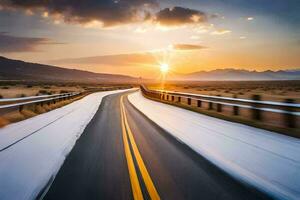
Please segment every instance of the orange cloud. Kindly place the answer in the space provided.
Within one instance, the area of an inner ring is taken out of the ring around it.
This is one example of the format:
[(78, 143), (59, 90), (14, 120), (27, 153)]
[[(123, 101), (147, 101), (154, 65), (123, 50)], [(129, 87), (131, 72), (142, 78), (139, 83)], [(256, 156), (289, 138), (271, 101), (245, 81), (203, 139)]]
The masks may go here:
[(172, 45), (173, 49), (176, 50), (198, 50), (203, 49), (208, 47), (206, 47), (201, 45), (187, 44), (176, 44)]
[(231, 30), (219, 29), (221, 30), (217, 30), (210, 33), (213, 35), (221, 35), (228, 34), (232, 32)]

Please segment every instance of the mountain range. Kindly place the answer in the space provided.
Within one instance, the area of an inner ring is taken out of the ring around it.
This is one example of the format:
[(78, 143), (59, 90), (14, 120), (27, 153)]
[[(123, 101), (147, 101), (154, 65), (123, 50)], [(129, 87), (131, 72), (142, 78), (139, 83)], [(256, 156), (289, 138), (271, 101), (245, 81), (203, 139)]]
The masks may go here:
[(107, 83), (122, 82), (135, 82), (137, 79), (133, 77), (129, 76), (112, 74), (98, 73), (74, 69), (70, 69), (47, 65), (26, 62), (18, 60), (14, 60), (3, 57), (0, 57), (0, 80), (28, 80), (33, 81), (31, 80), (38, 81), (58, 81), (81, 82), (103, 82)]
[[(114, 74), (97, 73), (81, 70), (64, 68), (55, 66), (26, 62), (18, 60), (14, 60), (3, 57), (0, 56), (0, 80), (26, 80), (33, 81), (64, 81), (81, 82), (114, 83), (121, 83), (125, 82), (136, 83), (139, 79), (131, 76)], [(236, 69), (217, 69), (210, 71), (202, 71), (186, 74), (175, 74), (169, 76), (168, 80), (187, 81), (239, 81), (248, 80), (252, 81), (265, 80), (300, 80), (300, 69), (273, 71), (269, 70), (261, 72)]]
[(247, 80), (251, 81), (268, 80), (300, 80), (300, 71), (299, 69), (291, 70), (285, 70), (273, 71), (269, 70), (260, 72), (256, 71), (251, 71), (239, 69), (215, 69), (217, 70), (207, 71), (202, 71), (186, 74), (180, 74), (175, 75), (169, 78), (173, 80), (192, 81), (240, 81)]

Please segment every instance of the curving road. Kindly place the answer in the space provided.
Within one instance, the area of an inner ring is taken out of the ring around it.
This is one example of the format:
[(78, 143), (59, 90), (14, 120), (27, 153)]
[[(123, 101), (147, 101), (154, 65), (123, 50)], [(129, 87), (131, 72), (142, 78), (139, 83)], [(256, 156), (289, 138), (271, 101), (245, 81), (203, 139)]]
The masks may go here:
[(158, 127), (132, 106), (127, 99), (126, 93), (106, 96), (96, 114), (77, 142), (58, 173), (44, 199), (62, 199), (66, 200), (86, 199), (93, 200), (106, 199), (110, 200), (135, 199), (166, 199), (170, 200), (195, 199), (268, 199), (269, 197), (253, 188), (238, 182), (216, 167), (199, 155)]

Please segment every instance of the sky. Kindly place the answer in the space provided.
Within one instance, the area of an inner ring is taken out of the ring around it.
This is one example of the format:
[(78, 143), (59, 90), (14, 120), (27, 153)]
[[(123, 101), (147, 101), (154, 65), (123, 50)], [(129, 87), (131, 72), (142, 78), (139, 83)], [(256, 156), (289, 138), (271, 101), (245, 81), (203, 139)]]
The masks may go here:
[(294, 0), (142, 0), (46, 0), (42, 1), (34, 0), (0, 0), (0, 55), (10, 58), (55, 65), (70, 68), (82, 69), (96, 72), (122, 74), (145, 77), (157, 76), (161, 64), (167, 63), (173, 73), (189, 73), (203, 70), (208, 71), (216, 69), (231, 68), (262, 71), (271, 70), (300, 69), (300, 0)]

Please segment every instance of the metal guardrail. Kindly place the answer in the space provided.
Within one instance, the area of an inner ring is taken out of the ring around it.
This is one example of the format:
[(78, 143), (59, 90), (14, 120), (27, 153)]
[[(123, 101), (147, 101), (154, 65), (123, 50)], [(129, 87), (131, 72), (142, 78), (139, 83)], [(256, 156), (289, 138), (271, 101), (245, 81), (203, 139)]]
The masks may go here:
[(111, 86), (113, 87), (99, 88), (94, 88), (87, 90), (83, 92), (77, 92), (67, 93), (48, 95), (32, 96), (28, 97), (12, 98), (0, 99), (0, 115), (4, 113), (11, 112), (11, 109), (18, 108), (20, 112), (21, 111), (22, 111), (24, 106), (29, 105), (35, 104), (36, 105), (40, 104), (42, 107), (45, 102), (49, 105), (52, 103), (56, 104), (56, 101), (63, 100), (64, 100), (78, 96), (92, 93), (97, 92), (105, 91), (123, 88), (129, 88), (127, 87), (120, 87), (122, 86), (117, 87)]
[(229, 106), (233, 108), (233, 115), (239, 115), (239, 109), (241, 108), (248, 109), (252, 111), (252, 118), (256, 120), (262, 120), (261, 111), (269, 112), (278, 113), (283, 115), (286, 126), (292, 128), (296, 128), (297, 120), (300, 115), (299, 108), (300, 108), (300, 104), (295, 103), (291, 100), (287, 100), (287, 102), (260, 101), (258, 95), (254, 96), (254, 99), (245, 99), (225, 97), (215, 96), (202, 95), (198, 94), (184, 93), (170, 91), (154, 90), (149, 90), (143, 85), (140, 87), (143, 94), (149, 97), (161, 100), (173, 102), (182, 103), (183, 99), (186, 99), (187, 106), (192, 106), (192, 101), (196, 102), (196, 107), (203, 107), (201, 102), (206, 102), (208, 105), (208, 109), (211, 110), (213, 109), (213, 105), (216, 105), (217, 112), (222, 112), (222, 106)]
[(47, 98), (60, 96), (65, 95), (72, 94), (74, 93), (64, 93), (60, 94), (47, 95), (31, 96), (26, 97), (12, 98), (6, 98), (0, 99), (0, 103), (8, 103), (22, 101), (33, 100), (38, 99), (42, 99)]
[(242, 103), (254, 103), (264, 105), (277, 106), (295, 108), (300, 108), (300, 104), (298, 103), (289, 103), (283, 102), (265, 101), (261, 101), (249, 99), (234, 98), (228, 97), (215, 96), (196, 94), (190, 93), (178, 92), (162, 90), (156, 90), (162, 93), (165, 93), (177, 95), (184, 95), (193, 97), (208, 98), (212, 99), (221, 100), (232, 101)]
[[(0, 105), (0, 110), (12, 108), (19, 108), (19, 111), (22, 111), (24, 106), (28, 105), (37, 104), (35, 105), (39, 104), (43, 105), (44, 103), (48, 103), (50, 106), (50, 103), (56, 103), (56, 101), (62, 100), (66, 100), (80, 95), (84, 93), (78, 92), (74, 93), (70, 93), (53, 95), (43, 95), (44, 97), (43, 99), (39, 99), (36, 97), (42, 97), (40, 96), (35, 96), (31, 98), (27, 98), (27, 100), (30, 99), (33, 101), (18, 102), (20, 101), (24, 101), (24, 98), (13, 98), (15, 103)], [(13, 102), (10, 98), (9, 102)], [(44, 98), (46, 97), (51, 97), (49, 98)], [(34, 100), (37, 99), (39, 100)], [(21, 99), (23, 100), (20, 100)]]

